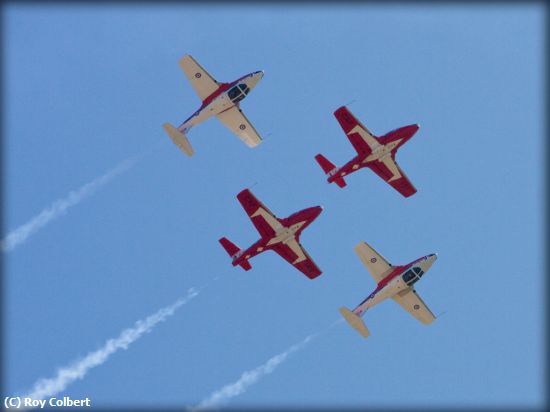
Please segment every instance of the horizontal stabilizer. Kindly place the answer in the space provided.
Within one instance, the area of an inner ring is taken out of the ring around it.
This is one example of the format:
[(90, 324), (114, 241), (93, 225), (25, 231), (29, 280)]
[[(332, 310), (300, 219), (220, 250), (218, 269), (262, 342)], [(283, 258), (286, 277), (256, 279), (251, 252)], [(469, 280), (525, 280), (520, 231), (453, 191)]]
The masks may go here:
[(321, 154), (317, 154), (315, 157), (316, 160), (323, 170), (327, 175), (336, 168), (336, 166)]
[(342, 178), (338, 178), (334, 179), (334, 182), (341, 188), (345, 187), (347, 185), (344, 179)]
[(366, 327), (362, 319), (357, 315), (345, 307), (341, 307), (339, 310), (342, 315), (349, 324), (355, 329), (366, 339), (370, 334), (369, 330)]
[[(235, 258), (235, 255), (242, 250), (236, 245), (228, 239), (224, 237), (222, 237), (219, 241), (222, 246), (233, 260), (234, 262)], [(250, 270), (251, 269), (251, 265), (248, 260), (244, 260), (238, 264), (246, 271)], [(236, 266), (235, 262), (233, 265)]]
[(192, 156), (194, 152), (186, 136), (182, 133), (176, 128), (172, 125), (168, 123), (163, 124), (163, 128), (168, 135), (175, 144), (185, 153), (189, 156)]
[(235, 254), (237, 254), (240, 250), (240, 248), (233, 243), (228, 239), (224, 237), (222, 237), (219, 241), (222, 246), (226, 251), (229, 255), (229, 256), (233, 258)]
[(250, 270), (252, 268), (251, 265), (248, 260), (243, 260), (239, 265), (246, 271)]
[[(338, 169), (336, 166), (321, 154), (319, 154), (314, 157), (318, 163), (329, 178), (335, 174)], [(346, 186), (346, 182), (342, 177), (338, 177), (333, 179), (333, 180), (338, 186), (342, 188)]]

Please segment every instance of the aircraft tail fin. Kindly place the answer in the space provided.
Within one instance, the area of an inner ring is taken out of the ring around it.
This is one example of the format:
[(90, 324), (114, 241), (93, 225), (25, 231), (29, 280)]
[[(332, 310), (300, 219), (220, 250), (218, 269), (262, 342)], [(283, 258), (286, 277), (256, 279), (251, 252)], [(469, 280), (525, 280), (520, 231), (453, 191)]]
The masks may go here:
[[(235, 255), (242, 250), (236, 245), (228, 239), (224, 237), (222, 237), (219, 241), (222, 246), (233, 260), (235, 256)], [(248, 260), (244, 260), (238, 264), (240, 266), (246, 271), (247, 271), (251, 269), (251, 265)]]
[[(164, 123), (163, 128), (168, 135), (175, 144), (185, 153), (189, 156), (192, 156), (194, 152), (187, 137), (179, 130), (169, 123)], [(184, 130), (187, 131), (188, 129)]]
[[(327, 176), (330, 178), (332, 172), (333, 174), (337, 169), (337, 167), (331, 162), (321, 154), (318, 154), (314, 157)], [(346, 182), (343, 178), (339, 177), (332, 180), (338, 185), (338, 186), (342, 188), (346, 186)]]
[(345, 307), (341, 307), (339, 310), (344, 319), (366, 339), (370, 334), (369, 330), (368, 330), (363, 321), (360, 317)]

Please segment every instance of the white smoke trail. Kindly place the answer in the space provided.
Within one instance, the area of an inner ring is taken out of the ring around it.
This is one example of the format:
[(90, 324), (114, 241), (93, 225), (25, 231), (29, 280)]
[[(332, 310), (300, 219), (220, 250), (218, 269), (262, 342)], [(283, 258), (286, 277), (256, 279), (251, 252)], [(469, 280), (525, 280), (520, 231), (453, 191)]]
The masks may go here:
[(252, 385), (258, 382), (263, 376), (270, 374), (293, 353), (302, 349), (318, 334), (308, 336), (299, 343), (292, 346), (285, 351), (271, 358), (264, 364), (250, 371), (245, 371), (237, 381), (227, 385), (216, 391), (198, 405), (190, 409), (192, 411), (197, 411), (206, 409), (210, 409), (243, 393)]
[(179, 299), (174, 303), (157, 311), (143, 320), (140, 320), (135, 323), (134, 327), (123, 330), (117, 338), (110, 339), (99, 349), (86, 355), (84, 358), (74, 362), (68, 366), (59, 369), (56, 376), (48, 379), (44, 378), (37, 381), (30, 392), (22, 397), (37, 400), (49, 398), (61, 392), (69, 385), (77, 379), (81, 379), (87, 374), (89, 370), (106, 362), (109, 357), (120, 349), (127, 349), (130, 344), (134, 342), (146, 333), (149, 333), (158, 323), (162, 322), (175, 313), (178, 308), (187, 303), (199, 294), (200, 289), (190, 288), (186, 296)]
[(27, 240), (28, 238), (50, 222), (63, 214), (71, 207), (76, 205), (96, 191), (118, 175), (128, 170), (143, 157), (141, 156), (136, 156), (123, 161), (103, 175), (86, 184), (74, 191), (72, 191), (64, 198), (57, 200), (25, 224), (7, 234), (0, 244), (0, 248), (5, 252), (10, 251)]

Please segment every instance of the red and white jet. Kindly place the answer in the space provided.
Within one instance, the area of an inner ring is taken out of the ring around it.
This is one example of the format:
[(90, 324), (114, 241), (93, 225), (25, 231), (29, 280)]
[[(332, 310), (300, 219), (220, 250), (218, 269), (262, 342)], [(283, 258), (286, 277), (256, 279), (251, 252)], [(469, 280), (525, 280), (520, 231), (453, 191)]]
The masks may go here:
[(315, 158), (326, 174), (329, 183), (335, 182), (340, 187), (346, 187), (345, 176), (367, 166), (404, 196), (408, 197), (416, 193), (416, 189), (396, 163), (395, 156), (398, 149), (414, 135), (419, 128), (416, 124), (405, 126), (390, 132), (380, 137), (374, 135), (354, 117), (344, 105), (336, 110), (334, 114), (358, 155), (339, 169), (321, 154), (316, 155)]
[(322, 206), (317, 206), (308, 208), (295, 213), (286, 218), (278, 218), (247, 189), (238, 193), (237, 198), (262, 237), (246, 250), (242, 250), (225, 237), (218, 240), (231, 257), (233, 266), (239, 265), (246, 271), (252, 269), (248, 259), (267, 250), (273, 250), (309, 278), (314, 279), (322, 273), (301, 245), (299, 239), (302, 231), (316, 219), (322, 211)]
[(254, 128), (240, 109), (239, 102), (246, 97), (264, 75), (263, 71), (252, 72), (230, 83), (221, 83), (217, 81), (189, 55), (185, 55), (179, 62), (181, 68), (202, 101), (200, 108), (177, 128), (168, 123), (163, 124), (164, 129), (175, 144), (187, 155), (192, 156), (193, 150), (185, 134), (194, 126), (213, 116), (217, 117), (224, 125), (250, 147), (256, 147), (262, 140)]
[(420, 258), (404, 266), (393, 266), (389, 263), (377, 252), (365, 242), (361, 242), (355, 247), (355, 251), (374, 279), (377, 283), (376, 289), (352, 311), (342, 306), (339, 311), (350, 325), (358, 331), (366, 339), (370, 333), (360, 317), (369, 309), (387, 298), (391, 298), (423, 324), (429, 324), (436, 318), (417, 293), (413, 286), (430, 268), (437, 258), (437, 254), (431, 254)]

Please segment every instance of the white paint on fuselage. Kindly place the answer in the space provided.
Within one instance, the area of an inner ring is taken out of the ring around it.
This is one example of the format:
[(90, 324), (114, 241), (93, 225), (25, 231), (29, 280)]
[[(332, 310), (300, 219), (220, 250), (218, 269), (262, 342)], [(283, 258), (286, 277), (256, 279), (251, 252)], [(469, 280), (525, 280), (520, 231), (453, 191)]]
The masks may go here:
[[(350, 135), (354, 133), (359, 134), (363, 140), (369, 147), (371, 149), (371, 153), (361, 160), (360, 163), (364, 164), (378, 160), (386, 165), (390, 169), (394, 176), (389, 180), (391, 181), (397, 179), (402, 176), (394, 166), (388, 163), (393, 161), (391, 158), (387, 164), (385, 161), (387, 156), (390, 156), (392, 151), (398, 146), (402, 139), (395, 140), (385, 145), (380, 144), (378, 140), (359, 125), (357, 125), (347, 134)], [(335, 169), (327, 174), (330, 177), (335, 174), (339, 174), (340, 177), (344, 177), (347, 173), (339, 169)], [(352, 170), (356, 170), (361, 166), (357, 163), (352, 166)]]
[(337, 174), (340, 169), (341, 168), (336, 167), (327, 173), (327, 177), (331, 177), (336, 174)]
[(236, 252), (232, 257), (232, 259), (233, 261), (239, 258), (245, 251), (246, 250), (240, 250)]
[(263, 208), (260, 207), (250, 216), (253, 217), (261, 216), (268, 224), (272, 228), (275, 233), (274, 237), (270, 239), (267, 245), (272, 245), (278, 243), (286, 243), (292, 240), (295, 240), (295, 233), (308, 221), (302, 221), (288, 227), (283, 226), (273, 215)]
[[(215, 116), (224, 111), (227, 110), (236, 105), (236, 104), (232, 102), (228, 95), (228, 93), (235, 85), (246, 84), (250, 90), (249, 93), (254, 88), (264, 75), (263, 71), (259, 71), (250, 74), (238, 81), (232, 86), (215, 98), (207, 105), (198, 111), (181, 126), (181, 128), (186, 127), (193, 126), (203, 122), (211, 117)], [(246, 95), (243, 99), (247, 97)]]
[(290, 241), (295, 240), (295, 235), (298, 230), (307, 222), (303, 221), (295, 224), (289, 227), (285, 227), (281, 225), (281, 227), (277, 229), (275, 235), (267, 244), (272, 245), (278, 243), (282, 243), (286, 244)]
[(409, 266), (387, 284), (383, 288), (376, 292), (372, 292), (365, 301), (352, 311), (360, 316), (368, 309), (374, 306), (388, 298), (395, 296), (398, 293), (406, 289), (412, 289), (412, 286), (408, 286), (402, 279), (404, 273), (415, 267), (419, 267), (425, 274), (430, 268), (437, 258), (437, 254), (432, 254), (419, 259)]
[(363, 303), (353, 311), (360, 316), (368, 309), (374, 306), (388, 298), (392, 297), (396, 294), (405, 289), (410, 288), (402, 279), (402, 274), (400, 274), (381, 289), (377, 292), (373, 292)]
[(379, 145), (376, 149), (372, 150), (372, 153), (365, 158), (362, 162), (365, 163), (370, 162), (376, 160), (382, 160), (382, 158), (390, 154), (393, 149), (400, 143), (402, 139), (398, 139), (389, 143), (385, 145)]

